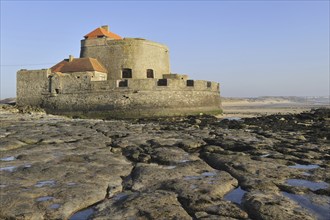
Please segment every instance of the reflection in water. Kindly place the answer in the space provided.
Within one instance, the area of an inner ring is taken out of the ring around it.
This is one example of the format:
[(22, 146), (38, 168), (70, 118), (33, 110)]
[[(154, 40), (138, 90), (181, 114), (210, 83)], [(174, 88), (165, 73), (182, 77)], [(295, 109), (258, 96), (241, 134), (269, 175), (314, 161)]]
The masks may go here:
[(237, 204), (241, 204), (243, 196), (245, 195), (246, 191), (241, 189), (241, 187), (239, 187), (235, 189), (230, 192), (224, 196), (224, 199), (235, 203)]
[(286, 182), (288, 185), (302, 187), (306, 187), (314, 191), (320, 189), (324, 189), (328, 187), (329, 185), (328, 183), (322, 182), (314, 182), (306, 180), (298, 179), (288, 179)]
[(46, 180), (45, 181), (41, 181), (37, 182), (38, 183), (34, 185), (37, 187), (52, 186), (56, 185), (55, 184), (55, 181), (53, 180)]
[(61, 205), (56, 203), (51, 205), (48, 207), (51, 209), (56, 209), (60, 208)]
[(9, 157), (0, 158), (0, 161), (12, 161), (17, 159), (13, 156), (7, 156)]
[(16, 166), (6, 166), (8, 167), (4, 167), (0, 168), (0, 171), (4, 171), (13, 172), (16, 168)]
[(40, 197), (36, 199), (37, 202), (41, 202), (50, 200), (54, 198), (55, 197), (49, 196), (43, 196), (45, 197)]
[(88, 220), (95, 211), (94, 207), (90, 207), (90, 208), (85, 209), (77, 212), (68, 219), (70, 220)]
[(296, 165), (288, 166), (289, 168), (304, 169), (315, 169), (319, 168), (319, 165), (311, 164), (309, 165), (295, 164)]
[(316, 215), (318, 220), (329, 220), (330, 218), (330, 214), (329, 209), (330, 211), (330, 206), (329, 204), (324, 206), (315, 204), (310, 200), (306, 197), (302, 195), (298, 195), (285, 192), (283, 192), (283, 195), (295, 201), (301, 206), (312, 212), (312, 213)]

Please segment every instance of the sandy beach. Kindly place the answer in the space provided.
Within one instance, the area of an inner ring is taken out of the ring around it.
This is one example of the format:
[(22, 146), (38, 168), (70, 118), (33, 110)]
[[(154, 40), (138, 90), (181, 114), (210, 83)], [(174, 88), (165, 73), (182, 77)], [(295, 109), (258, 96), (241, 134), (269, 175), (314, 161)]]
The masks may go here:
[(273, 114), (290, 114), (299, 113), (310, 110), (316, 108), (330, 108), (329, 101), (326, 97), (309, 98), (295, 97), (269, 97), (247, 98), (231, 98), (223, 97), (222, 102), (224, 113), (223, 115), (219, 115), (216, 117), (223, 118), (239, 118), (250, 117), (263, 116)]

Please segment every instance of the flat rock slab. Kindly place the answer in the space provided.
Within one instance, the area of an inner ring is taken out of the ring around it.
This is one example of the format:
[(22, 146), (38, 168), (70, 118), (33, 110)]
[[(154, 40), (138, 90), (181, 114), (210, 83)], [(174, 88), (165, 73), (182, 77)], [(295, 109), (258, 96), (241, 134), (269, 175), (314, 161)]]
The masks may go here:
[(191, 116), (184, 118), (167, 118), (129, 121), (117, 120), (95, 120), (73, 119), (33, 112), (20, 114), (14, 106), (0, 106), (0, 219), (70, 219), (74, 213), (73, 219), (86, 219), (87, 214), (92, 219), (329, 219), (328, 211), (330, 198), (329, 130), (330, 126), (330, 109), (321, 109), (296, 115), (272, 115), (263, 117), (237, 120), (223, 120), (210, 116)]
[(93, 215), (93, 219), (101, 220), (124, 219), (135, 219), (139, 220), (146, 219), (161, 219), (165, 220), (170, 219), (177, 219), (188, 220), (192, 219), (190, 215), (183, 209), (175, 193), (161, 190), (156, 190), (152, 192), (137, 193), (128, 195), (123, 198), (115, 198), (101, 204), (97, 206), (98, 210), (97, 214)]
[(126, 158), (120, 155), (114, 155), (104, 143), (110, 139), (101, 133), (92, 130), (88, 127), (96, 122), (94, 121), (86, 123), (59, 117), (50, 117), (42, 115), (9, 115), (5, 116), (1, 115), (1, 127), (6, 130), (7, 136), (0, 138), (6, 145), (1, 145), (0, 172), (0, 182), (1, 186), (0, 197), (0, 218), (35, 219), (66, 219), (76, 211), (100, 201), (104, 199), (111, 189), (113, 194), (122, 191), (122, 176), (128, 176), (133, 166)]

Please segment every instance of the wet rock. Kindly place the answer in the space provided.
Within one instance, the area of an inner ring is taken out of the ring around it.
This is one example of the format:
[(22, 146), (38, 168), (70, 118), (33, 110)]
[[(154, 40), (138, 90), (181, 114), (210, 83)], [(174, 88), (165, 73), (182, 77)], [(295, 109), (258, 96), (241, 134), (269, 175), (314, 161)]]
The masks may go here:
[(179, 178), (183, 180), (184, 176), (198, 176), (205, 171), (214, 170), (206, 164), (206, 163), (200, 160), (192, 161), (179, 164), (174, 167), (163, 166), (156, 164), (146, 164), (138, 163), (133, 170), (131, 175), (132, 181), (132, 189), (136, 191), (153, 190), (158, 188), (166, 181)]
[[(0, 165), (17, 167), (11, 172), (4, 170), (0, 172), (0, 183), (2, 187), (0, 193), (0, 218), (45, 219), (66, 219), (75, 211), (100, 201), (106, 197), (109, 186), (114, 187), (111, 192), (116, 193), (122, 190), (122, 176), (129, 175), (132, 165), (122, 156), (114, 156), (102, 142), (108, 140), (104, 135), (90, 130), (88, 126), (94, 122), (78, 122), (60, 117), (52, 117), (40, 120), (40, 116), (27, 116), (26, 122), (22, 124), (20, 120), (16, 120), (16, 114), (0, 119), (5, 122), (10, 119), (9, 135), (0, 140), (8, 145), (2, 145), (3, 155), (15, 155), (16, 160), (1, 160)], [(43, 141), (37, 138), (29, 140), (29, 136), (34, 138), (36, 133), (41, 134)], [(84, 135), (87, 139), (83, 139), (80, 135)], [(0, 126), (6, 126), (4, 122)], [(10, 140), (22, 140), (22, 142)], [(40, 199), (42, 198), (53, 198), (51, 199)], [(75, 137), (73, 141), (68, 141)]]
[[(36, 113), (30, 109), (28, 114), (19, 113), (15, 107), (11, 106), (7, 108), (0, 107), (0, 197), (0, 219), (66, 219), (79, 210), (88, 210), (92, 204), (92, 215), (97, 219), (123, 219), (127, 218), (144, 219), (311, 219), (328, 219), (326, 213), (330, 192), (329, 136), (330, 122), (330, 109), (316, 110), (296, 115), (271, 115), (263, 117), (235, 120), (222, 120), (206, 115), (177, 118), (155, 119), (129, 121), (117, 120), (106, 121), (100, 120), (71, 119), (63, 117)], [(244, 192), (238, 200), (228, 199), (229, 195), (239, 189)], [(315, 184), (321, 187), (315, 188), (309, 184)]]
[[(225, 216), (229, 214), (214, 211), (214, 209), (218, 210), (216, 207), (220, 207), (225, 202), (222, 200), (223, 196), (237, 186), (237, 180), (231, 176), (226, 172), (211, 171), (207, 172), (203, 172), (198, 175), (193, 175), (185, 176), (181, 179), (175, 179), (168, 181), (164, 181), (160, 188), (176, 192), (178, 195), (179, 200), (188, 212), (192, 215), (196, 212), (204, 211), (209, 212), (213, 214), (221, 215)], [(210, 208), (212, 207), (215, 209)]]
[(255, 219), (298, 219), (311, 219), (309, 220), (315, 219), (315, 216), (309, 213), (301, 207), (292, 201), (283, 196), (278, 194), (266, 193), (254, 192), (250, 192), (245, 195), (243, 200), (243, 204), (247, 211), (250, 216)]
[(130, 195), (123, 199), (124, 200), (111, 199), (97, 206), (98, 212), (92, 218), (96, 220), (115, 219), (179, 219), (188, 220), (193, 218), (185, 211), (182, 207), (175, 193), (161, 190), (157, 190), (152, 192), (141, 193)]
[(291, 176), (295, 176), (296, 175), (295, 171), (280, 163), (275, 160), (260, 161), (251, 159), (251, 157), (247, 155), (231, 154), (232, 155), (224, 154), (226, 155), (220, 154), (204, 153), (202, 156), (208, 164), (210, 164), (214, 168), (224, 170), (230, 173), (234, 177), (238, 179), (240, 183), (240, 185), (246, 189), (257, 189), (263, 191), (278, 191), (277, 183), (283, 181)]

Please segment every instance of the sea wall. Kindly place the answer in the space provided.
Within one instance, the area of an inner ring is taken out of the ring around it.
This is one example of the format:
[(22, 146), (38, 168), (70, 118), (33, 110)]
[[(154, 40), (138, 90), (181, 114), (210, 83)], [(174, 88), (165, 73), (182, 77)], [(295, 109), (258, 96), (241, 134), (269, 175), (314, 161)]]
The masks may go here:
[(72, 116), (96, 118), (129, 118), (150, 117), (173, 116), (177, 116), (202, 113), (217, 114), (221, 113), (221, 105), (219, 93), (217, 91), (205, 90), (198, 91), (194, 90), (179, 90), (175, 91), (168, 89), (154, 90), (156, 91), (147, 90), (139, 91), (125, 88), (120, 90), (116, 89), (103, 91), (98, 91), (70, 94), (59, 94), (56, 96), (50, 96), (46, 98), (43, 106), (48, 113), (57, 114), (62, 114)]

